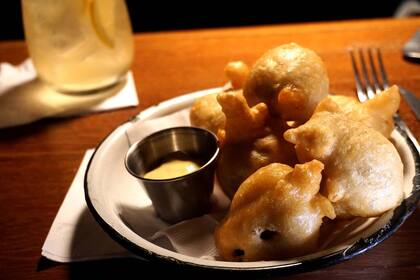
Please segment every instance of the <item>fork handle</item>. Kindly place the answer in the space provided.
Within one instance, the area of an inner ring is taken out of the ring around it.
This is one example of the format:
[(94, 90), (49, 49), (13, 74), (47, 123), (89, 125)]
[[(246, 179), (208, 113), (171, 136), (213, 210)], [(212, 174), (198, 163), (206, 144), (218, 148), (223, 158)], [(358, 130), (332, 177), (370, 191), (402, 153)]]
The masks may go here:
[(399, 87), (400, 93), (402, 94), (406, 101), (407, 102), (414, 113), (418, 121), (419, 119), (420, 121), (420, 99), (416, 97), (413, 93), (410, 92), (406, 89), (400, 86)]

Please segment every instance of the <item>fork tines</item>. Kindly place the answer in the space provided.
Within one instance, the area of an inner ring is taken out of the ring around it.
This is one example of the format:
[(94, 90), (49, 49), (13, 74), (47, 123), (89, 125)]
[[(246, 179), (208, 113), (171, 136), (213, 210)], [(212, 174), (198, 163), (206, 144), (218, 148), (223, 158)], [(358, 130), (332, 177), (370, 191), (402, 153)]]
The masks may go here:
[[(355, 77), (358, 98), (362, 103), (368, 99), (372, 99), (376, 94), (389, 87), (387, 76), (385, 70), (383, 63), (382, 57), (379, 48), (373, 48), (375, 49), (368, 48), (364, 49), (360, 48), (354, 49), (349, 49), (349, 52)], [(368, 59), (369, 64), (365, 63)], [(378, 72), (380, 75), (380, 80), (379, 77)], [(376, 64), (375, 61), (375, 56), (376, 58)]]

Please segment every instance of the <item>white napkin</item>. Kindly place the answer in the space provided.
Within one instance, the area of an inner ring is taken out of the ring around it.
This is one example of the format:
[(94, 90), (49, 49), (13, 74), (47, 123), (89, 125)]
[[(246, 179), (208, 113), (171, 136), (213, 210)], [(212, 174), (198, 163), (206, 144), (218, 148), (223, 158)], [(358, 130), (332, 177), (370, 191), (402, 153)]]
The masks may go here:
[(39, 80), (31, 59), (27, 59), (22, 64), (15, 66), (8, 63), (0, 63), (0, 128), (26, 124), (47, 117), (55, 117), (77, 115), (121, 108), (133, 106), (137, 106), (139, 103), (132, 73), (130, 70), (125, 79), (114, 87), (92, 94), (64, 94), (56, 91)]
[[(130, 254), (112, 240), (101, 229), (88, 210), (84, 199), (83, 178), (88, 160), (92, 154), (92, 150), (88, 150), (73, 182), (58, 212), (42, 248), (42, 255), (54, 261), (65, 262), (130, 256)], [(216, 254), (213, 236), (213, 231), (229, 206), (230, 201), (223, 193), (216, 181), (212, 201), (212, 214), (184, 221), (171, 226), (158, 219), (155, 214), (152, 207), (144, 209), (142, 219), (138, 219), (138, 212), (134, 211), (133, 213), (126, 212), (124, 218), (128, 221), (135, 232), (144, 238), (164, 248), (190, 256), (201, 258), (214, 259)], [(189, 108), (167, 116), (148, 121), (138, 121), (126, 131), (131, 143), (132, 143), (158, 130), (170, 127), (189, 125)]]
[(83, 181), (88, 162), (93, 153), (93, 149), (86, 151), (78, 171), (53, 222), (42, 248), (42, 255), (52, 260), (60, 262), (68, 262), (110, 258), (115, 257), (124, 257), (132, 255), (115, 242), (106, 234), (95, 220), (87, 207), (84, 196)]

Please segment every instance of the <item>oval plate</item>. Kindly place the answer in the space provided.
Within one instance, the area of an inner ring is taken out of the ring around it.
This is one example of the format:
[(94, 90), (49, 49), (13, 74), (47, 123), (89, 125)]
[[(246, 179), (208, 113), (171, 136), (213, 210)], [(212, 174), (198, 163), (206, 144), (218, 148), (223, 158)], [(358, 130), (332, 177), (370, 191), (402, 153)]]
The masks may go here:
[[(418, 144), (412, 141), (404, 129), (397, 124), (392, 136), (393, 141), (403, 160), (406, 185), (410, 188), (406, 193), (406, 199), (395, 209), (385, 213), (360, 234), (345, 244), (326, 249), (320, 252), (298, 258), (278, 261), (242, 262), (228, 262), (198, 258), (185, 255), (166, 249), (150, 242), (135, 232), (125, 218), (119, 206), (123, 203), (136, 204), (141, 204), (145, 201), (134, 201), (134, 193), (141, 191), (137, 186), (137, 182), (126, 172), (123, 161), (130, 144), (126, 131), (134, 123), (161, 117), (190, 107), (197, 98), (207, 94), (218, 92), (223, 88), (214, 88), (183, 95), (158, 104), (143, 111), (115, 129), (99, 144), (90, 160), (85, 174), (84, 183), (85, 196), (88, 207), (96, 220), (112, 238), (134, 254), (147, 259), (185, 267), (215, 272), (229, 271), (231, 273), (239, 273), (256, 274), (260, 276), (278, 274), (288, 274), (313, 270), (342, 262), (362, 253), (376, 246), (394, 233), (413, 212), (420, 197), (420, 158), (418, 150)], [(121, 192), (121, 186), (126, 187)]]

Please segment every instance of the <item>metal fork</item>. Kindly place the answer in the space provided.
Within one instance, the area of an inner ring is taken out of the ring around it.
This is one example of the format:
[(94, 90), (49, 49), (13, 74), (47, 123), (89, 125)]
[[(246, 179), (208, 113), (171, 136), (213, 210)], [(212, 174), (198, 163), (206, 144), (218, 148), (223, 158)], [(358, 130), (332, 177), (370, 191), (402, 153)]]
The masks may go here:
[[(370, 47), (365, 52), (361, 48), (355, 50), (351, 49), (349, 51), (350, 56), (356, 83), (357, 96), (360, 102), (364, 102), (375, 97), (375, 95), (388, 88), (389, 84), (386, 72), (384, 66), (380, 49), (375, 47), (375, 57), (372, 50)], [(404, 132), (411, 141), (419, 154), (420, 151), (420, 147), (416, 139), (405, 123), (398, 114), (394, 114), (394, 121), (399, 130)], [(420, 108), (419, 99), (411, 93), (399, 86), (400, 93), (404, 96), (409, 104), (412, 105), (411, 100), (415, 106), (412, 108), (418, 119), (420, 118)], [(369, 77), (366, 59), (367, 55), (369, 62), (370, 75)], [(356, 57), (355, 53), (358, 53), (360, 70), (356, 62)], [(376, 57), (378, 67), (375, 66), (374, 59)], [(373, 83), (371, 81), (370, 77), (372, 77)], [(379, 77), (378, 73), (382, 76)]]
[[(375, 48), (374, 51), (369, 47), (364, 53), (362, 49), (357, 50), (359, 57), (359, 63), (361, 67), (362, 73), (359, 72), (356, 62), (355, 54), (356, 50), (351, 50), (349, 51), (355, 76), (358, 99), (362, 102), (366, 101), (368, 99), (372, 99), (377, 94), (389, 87), (389, 83), (379, 48)], [(418, 120), (420, 120), (420, 99), (404, 88), (398, 85), (400, 92), (410, 106)], [(368, 70), (366, 60), (367, 55), (369, 63), (369, 68), (371, 71), (371, 76), (368, 75)], [(375, 66), (374, 57), (376, 57), (378, 67)], [(380, 74), (380, 80), (378, 73)], [(363, 77), (363, 82), (361, 78), (361, 77)]]

